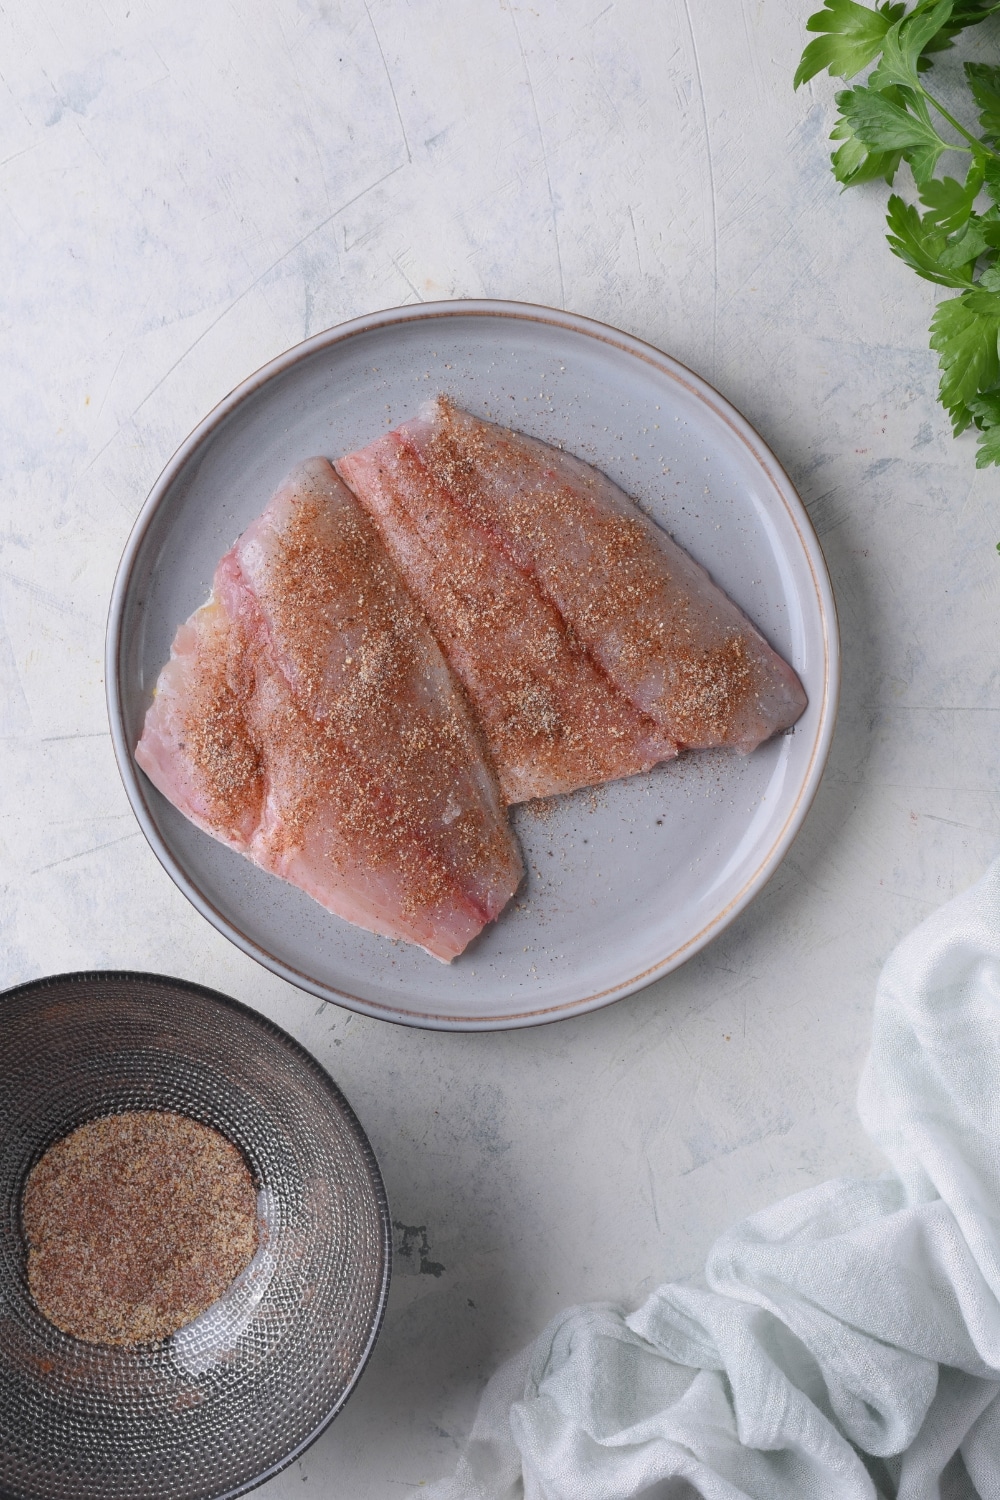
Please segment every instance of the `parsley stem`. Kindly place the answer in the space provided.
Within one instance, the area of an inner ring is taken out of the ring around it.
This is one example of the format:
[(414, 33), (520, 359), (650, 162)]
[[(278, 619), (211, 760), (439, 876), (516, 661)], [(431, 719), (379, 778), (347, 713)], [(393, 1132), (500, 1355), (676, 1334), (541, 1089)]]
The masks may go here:
[[(971, 154), (975, 156), (989, 156), (1000, 161), (1000, 154), (988, 147), (978, 138), (973, 135), (960, 124), (939, 101), (935, 99), (925, 87), (921, 85), (921, 92), (927, 100), (952, 128), (956, 130), (964, 139), (970, 143), (972, 149)], [(957, 146), (951, 149), (962, 149)], [(1000, 9), (1000, 4), (995, 8)]]

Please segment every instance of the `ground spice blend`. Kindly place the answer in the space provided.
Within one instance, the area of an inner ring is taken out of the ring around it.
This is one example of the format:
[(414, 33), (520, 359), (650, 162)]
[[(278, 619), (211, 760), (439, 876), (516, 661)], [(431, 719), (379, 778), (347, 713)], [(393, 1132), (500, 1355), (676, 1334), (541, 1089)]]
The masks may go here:
[(47, 1150), (28, 1176), (22, 1202), (22, 1226), (28, 1247), (27, 1272), (30, 1291), (41, 1312), (59, 1329), (89, 1343), (124, 1346), (155, 1342), (178, 1330), (215, 1302), (255, 1255), (259, 1237), (255, 1188), (248, 1167), (237, 1148), (215, 1130), (177, 1113), (142, 1111), (105, 1116), (82, 1125)]

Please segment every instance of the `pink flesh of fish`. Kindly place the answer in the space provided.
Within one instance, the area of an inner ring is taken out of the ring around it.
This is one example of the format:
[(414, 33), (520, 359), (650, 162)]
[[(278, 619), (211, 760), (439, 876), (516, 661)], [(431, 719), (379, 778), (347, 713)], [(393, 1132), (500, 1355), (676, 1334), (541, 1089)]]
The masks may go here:
[(334, 913), (371, 931), (407, 939), (447, 962), (504, 908), (523, 871), (482, 736), (422, 615), (399, 578), (371, 524), (326, 460), (314, 459), (298, 467), (218, 566), (209, 602), (180, 627), (136, 750), (137, 761), (164, 795), (198, 826), (308, 893)]
[[(420, 599), (458, 676), (480, 713), (509, 802), (631, 773), (683, 750), (726, 745), (745, 752), (797, 721), (808, 701), (796, 675), (703, 569), (606, 477), (580, 460), (526, 436), (473, 417), (441, 397), (424, 408), (419, 417), (338, 462), (337, 468), (371, 514), (406, 580)], [(543, 614), (581, 674), (589, 674), (589, 716), (575, 720), (572, 696), (557, 706), (552, 756), (532, 764), (524, 755), (515, 694), (489, 696), (494, 658), (520, 640), (525, 669), (543, 678), (554, 650), (534, 622)], [(569, 724), (605, 769), (588, 777), (574, 761), (560, 764), (559, 738)], [(616, 713), (621, 737), (608, 741), (605, 722)], [(493, 601), (497, 578), (503, 579), (502, 610)]]

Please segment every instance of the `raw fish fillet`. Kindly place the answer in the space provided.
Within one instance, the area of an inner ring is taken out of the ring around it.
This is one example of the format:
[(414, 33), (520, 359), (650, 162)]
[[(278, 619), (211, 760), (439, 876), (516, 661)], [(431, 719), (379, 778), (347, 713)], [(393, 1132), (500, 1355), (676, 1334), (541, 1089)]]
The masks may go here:
[(507, 801), (514, 802), (633, 773), (685, 750), (729, 745), (745, 753), (798, 719), (807, 701), (797, 676), (702, 568), (605, 476), (582, 461), (537, 440), (471, 416), (442, 397), (428, 404), (417, 418), (340, 460), (336, 467), (372, 517), (481, 717)]
[(211, 599), (179, 629), (147, 716), (135, 758), (156, 786), (193, 822), (269, 871), (299, 886), (332, 912), (372, 931), (409, 940), (447, 962), (500, 912), (521, 881), (522, 867), (482, 735), (420, 610), (399, 578), (371, 523), (324, 458), (298, 466), (216, 569)]
[(490, 744), (507, 803), (561, 793), (639, 771), (676, 754), (676, 746), (649, 717), (638, 712), (566, 629), (558, 608), (498, 544), (493, 530), (473, 519), (407, 441), (409, 427), (341, 460), (338, 467), (373, 517), (390, 552), (431, 621), (444, 652), (474, 704)]

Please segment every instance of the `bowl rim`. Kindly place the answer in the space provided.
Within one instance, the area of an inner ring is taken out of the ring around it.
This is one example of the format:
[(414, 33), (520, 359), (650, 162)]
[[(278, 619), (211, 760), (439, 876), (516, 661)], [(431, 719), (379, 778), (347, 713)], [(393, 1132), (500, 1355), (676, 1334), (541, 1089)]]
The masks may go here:
[[(837, 607), (823, 550), (802, 499), (778, 459), (749, 422), (714, 386), (675, 358), (642, 339), (588, 316), (510, 299), (455, 299), (386, 308), (347, 320), (298, 343), (261, 366), (218, 402), (180, 445), (160, 473), (138, 515), (124, 549), (111, 594), (106, 632), (105, 675), (108, 721), (119, 774), (137, 822), (155, 856), (196, 910), (248, 956), (305, 992), (373, 1018), (430, 1030), (483, 1031), (518, 1029), (586, 1014), (630, 995), (686, 963), (731, 924), (765, 886), (780, 865), (801, 828), (819, 788), (835, 730), (841, 683), (841, 661)], [(227, 418), (271, 380), (323, 350), (388, 325), (477, 316), (541, 323), (588, 336), (641, 360), (682, 385), (731, 429), (765, 474), (785, 506), (809, 569), (822, 630), (823, 673), (819, 717), (809, 761), (790, 811), (762, 861), (730, 901), (685, 942), (656, 963), (607, 988), (583, 998), (497, 1016), (445, 1016), (366, 999), (315, 978), (274, 955), (219, 910), (174, 857), (153, 819), (125, 730), (123, 701), (124, 625), (133, 572), (159, 506), (191, 458)]]
[[(333, 1098), (346, 1119), (365, 1160), (375, 1192), (382, 1232), (383, 1270), (375, 1316), (363, 1354), (338, 1402), (296, 1447), (257, 1476), (217, 1493), (211, 1500), (234, 1500), (270, 1480), (302, 1456), (333, 1422), (355, 1390), (370, 1360), (384, 1323), (392, 1272), (392, 1218), (382, 1174), (375, 1152), (357, 1114), (329, 1072), (311, 1052), (269, 1017), (228, 995), (197, 982), (150, 972), (125, 969), (96, 969), (46, 975), (0, 990), (0, 1025), (4, 1023), (5, 1002), (35, 994), (39, 996), (57, 984), (81, 987), (80, 999), (84, 999), (84, 986), (112, 981), (151, 984), (164, 989), (187, 992), (248, 1018), (274, 1039), (280, 1042), (297, 1062), (304, 1065)], [(9, 1492), (0, 1484), (0, 1500), (35, 1500), (30, 1494)]]

